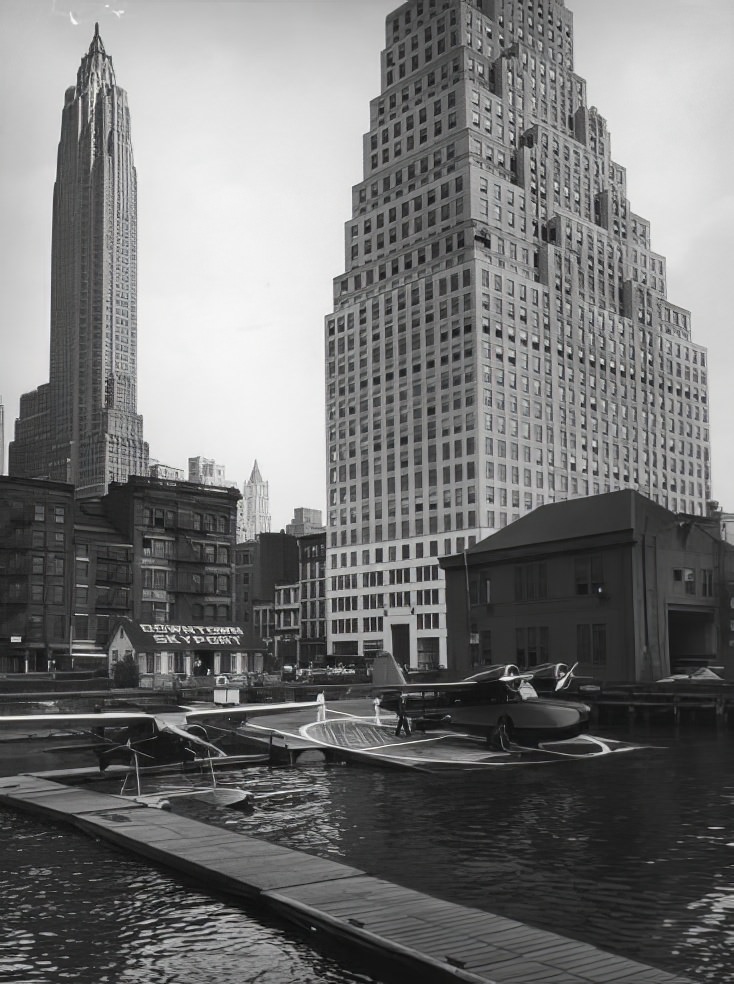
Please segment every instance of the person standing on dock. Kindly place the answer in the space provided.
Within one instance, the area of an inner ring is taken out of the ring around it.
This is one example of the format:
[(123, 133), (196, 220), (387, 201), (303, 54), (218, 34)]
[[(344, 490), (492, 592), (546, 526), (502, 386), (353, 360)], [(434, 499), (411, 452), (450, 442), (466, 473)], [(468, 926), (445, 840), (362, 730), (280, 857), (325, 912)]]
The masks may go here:
[(401, 694), (398, 706), (398, 719), (395, 735), (399, 737), (403, 729), (405, 734), (408, 737), (411, 733), (411, 729), (409, 720), (406, 711), (406, 694)]
[(381, 704), (381, 700), (379, 696), (376, 696), (374, 700), (375, 720), (376, 726), (381, 724), (380, 710)]
[(316, 700), (318, 705), (317, 712), (317, 721), (322, 722), (326, 720), (326, 708), (325, 695), (323, 691), (318, 693)]

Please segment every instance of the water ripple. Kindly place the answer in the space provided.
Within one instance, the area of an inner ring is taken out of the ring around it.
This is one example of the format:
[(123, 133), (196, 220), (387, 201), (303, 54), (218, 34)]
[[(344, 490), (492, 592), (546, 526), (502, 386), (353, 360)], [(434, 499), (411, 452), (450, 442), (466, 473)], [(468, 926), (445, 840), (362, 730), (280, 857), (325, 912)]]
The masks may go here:
[[(176, 810), (210, 823), (350, 864), (372, 874), (458, 903), (493, 911), (710, 984), (734, 984), (730, 956), (734, 943), (734, 741), (730, 732), (720, 736), (681, 732), (679, 737), (653, 743), (668, 746), (631, 756), (477, 776), (436, 776), (331, 766), (273, 770), (257, 768), (221, 777), (222, 782), (243, 783), (259, 797), (255, 811), (222, 810), (194, 800), (174, 800)], [(159, 870), (67, 830), (0, 812), (1, 870), (15, 874), (0, 880), (6, 912), (0, 946), (0, 978), (18, 984), (58, 984), (67, 980), (115, 984), (143, 980), (148, 984), (224, 984), (363, 981), (367, 979), (319, 956), (277, 926), (259, 922)]]

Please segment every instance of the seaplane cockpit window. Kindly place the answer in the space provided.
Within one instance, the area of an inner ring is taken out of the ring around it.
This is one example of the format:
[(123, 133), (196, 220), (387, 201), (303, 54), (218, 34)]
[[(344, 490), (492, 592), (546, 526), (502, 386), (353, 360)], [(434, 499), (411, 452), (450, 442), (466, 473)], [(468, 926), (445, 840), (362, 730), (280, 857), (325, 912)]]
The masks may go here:
[(511, 685), (507, 685), (503, 682), (497, 681), (492, 681), (491, 683), (479, 686), (477, 695), (479, 703), (495, 705), (515, 702), (521, 699), (517, 690)]

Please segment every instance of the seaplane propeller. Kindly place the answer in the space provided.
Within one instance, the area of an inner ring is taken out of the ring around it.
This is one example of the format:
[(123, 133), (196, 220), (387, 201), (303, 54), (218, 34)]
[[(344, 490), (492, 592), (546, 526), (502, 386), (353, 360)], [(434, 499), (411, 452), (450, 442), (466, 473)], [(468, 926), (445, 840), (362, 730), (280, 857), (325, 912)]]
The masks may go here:
[(120, 752), (128, 754), (137, 761), (138, 757), (154, 761), (155, 757), (141, 750), (137, 745), (133, 745), (129, 742), (105, 747), (101, 752), (99, 762), (101, 771), (105, 770), (110, 761), (106, 761), (112, 754)]
[(554, 689), (557, 693), (569, 686), (574, 674), (574, 672), (578, 665), (578, 662), (577, 662), (559, 676)]

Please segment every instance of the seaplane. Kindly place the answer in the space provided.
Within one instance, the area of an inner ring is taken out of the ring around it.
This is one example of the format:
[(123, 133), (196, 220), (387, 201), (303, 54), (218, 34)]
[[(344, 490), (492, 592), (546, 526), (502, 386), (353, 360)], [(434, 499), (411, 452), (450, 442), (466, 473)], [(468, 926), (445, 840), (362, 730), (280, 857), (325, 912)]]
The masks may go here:
[[(357, 764), (431, 772), (492, 770), (501, 767), (538, 766), (635, 750), (641, 746), (588, 734), (590, 708), (585, 704), (556, 696), (569, 685), (575, 669), (564, 664), (545, 664), (522, 673), (514, 663), (491, 667), (459, 682), (410, 682), (389, 652), (376, 655), (372, 669), (373, 710), (369, 713), (349, 710), (348, 701), (325, 704), (316, 721), (308, 721), (288, 737), (305, 739), (322, 749), (328, 758)], [(537, 682), (554, 696), (540, 696), (532, 683)]]
[[(41, 733), (58, 738), (69, 736), (86, 739), (82, 743), (73, 741), (47, 750), (64, 752), (89, 751), (96, 757), (100, 772), (135, 777), (138, 800), (146, 800), (141, 790), (141, 776), (147, 773), (178, 771), (206, 773), (212, 782), (205, 787), (182, 791), (181, 795), (192, 795), (221, 805), (252, 804), (249, 791), (218, 787), (214, 774), (215, 768), (235, 768), (269, 761), (263, 752), (236, 754), (246, 744), (236, 728), (253, 716), (317, 707), (317, 702), (285, 702), (278, 703), (230, 705), (224, 708), (175, 706), (114, 708), (72, 713), (43, 713), (0, 716), (0, 731), (11, 729), (16, 738)], [(157, 800), (148, 805), (161, 805)]]
[(390, 652), (375, 656), (372, 673), (372, 689), (380, 695), (382, 707), (396, 711), (402, 709), (412, 728), (423, 731), (438, 727), (486, 738), (497, 743), (514, 740), (534, 747), (544, 740), (573, 738), (588, 730), (590, 710), (587, 704), (554, 696), (569, 686), (575, 669), (564, 664), (545, 663), (522, 672), (515, 664), (496, 665), (459, 681), (438, 683), (410, 683)]

